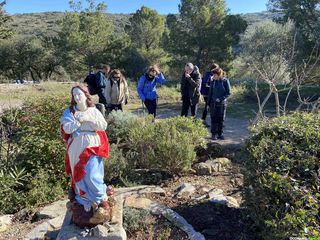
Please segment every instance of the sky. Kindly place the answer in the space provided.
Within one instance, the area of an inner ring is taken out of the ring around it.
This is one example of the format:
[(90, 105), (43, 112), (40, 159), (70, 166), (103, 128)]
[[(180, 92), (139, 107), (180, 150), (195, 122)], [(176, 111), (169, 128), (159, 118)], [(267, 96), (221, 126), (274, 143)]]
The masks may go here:
[[(132, 13), (144, 5), (151, 8), (155, 9), (161, 14), (178, 13), (178, 5), (180, 2), (180, 0), (104, 0), (105, 3), (107, 3), (107, 12), (112, 13)], [(4, 9), (10, 14), (23, 13), (30, 13), (52, 11), (64, 11), (69, 10), (68, 0), (7, 0), (7, 4), (6, 4)], [(267, 0), (226, 0), (228, 8), (232, 14), (245, 13), (265, 11), (266, 7)]]

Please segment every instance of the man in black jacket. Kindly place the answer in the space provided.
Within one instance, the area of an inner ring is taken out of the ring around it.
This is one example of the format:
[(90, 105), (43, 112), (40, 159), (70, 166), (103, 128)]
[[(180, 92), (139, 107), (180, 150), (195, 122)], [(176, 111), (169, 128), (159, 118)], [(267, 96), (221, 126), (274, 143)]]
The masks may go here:
[(183, 116), (187, 117), (189, 109), (190, 107), (191, 109), (191, 114), (194, 118), (196, 116), (197, 108), (198, 102), (199, 104), (200, 95), (201, 75), (197, 66), (195, 66), (191, 63), (187, 63), (185, 66), (185, 70), (182, 76), (181, 81), (182, 106), (181, 116)]

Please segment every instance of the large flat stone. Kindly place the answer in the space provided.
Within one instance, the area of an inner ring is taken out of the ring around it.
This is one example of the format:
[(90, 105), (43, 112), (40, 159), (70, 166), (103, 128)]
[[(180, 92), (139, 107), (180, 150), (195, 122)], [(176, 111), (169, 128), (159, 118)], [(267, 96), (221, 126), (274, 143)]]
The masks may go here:
[(119, 188), (115, 189), (115, 196), (122, 195), (125, 197), (130, 195), (134, 195), (143, 196), (146, 194), (154, 193), (156, 194), (165, 195), (166, 193), (161, 187), (148, 185), (145, 185), (141, 186), (125, 188)]
[(12, 222), (13, 215), (2, 215), (4, 216), (0, 216), (0, 232), (6, 231), (9, 225), (10, 226)]
[(50, 218), (48, 219), (53, 219), (60, 216), (64, 216), (65, 215), (66, 207), (66, 203), (69, 201), (67, 200), (62, 200), (55, 202), (52, 204), (45, 207), (39, 212), (38, 217), (40, 219), (45, 219)]

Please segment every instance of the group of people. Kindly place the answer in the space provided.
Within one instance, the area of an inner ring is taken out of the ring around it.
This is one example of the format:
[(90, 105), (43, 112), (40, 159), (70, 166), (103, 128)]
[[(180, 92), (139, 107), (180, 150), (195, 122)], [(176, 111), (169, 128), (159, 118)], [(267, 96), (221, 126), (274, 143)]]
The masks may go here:
[[(230, 87), (230, 83), (223, 69), (217, 64), (212, 64), (207, 72), (202, 76), (198, 67), (191, 63), (186, 63), (181, 79), (181, 89), (182, 103), (181, 116), (187, 117), (190, 109), (192, 117), (196, 117), (198, 105), (202, 94), (205, 104), (202, 116), (203, 123), (207, 126), (206, 119), (209, 109), (211, 118), (211, 131), (213, 140), (224, 139), (223, 132), (223, 127), (226, 113), (227, 99), (231, 95)], [(128, 84), (125, 78), (119, 69), (111, 70), (110, 65), (105, 65), (94, 74), (97, 89), (94, 91), (90, 89), (93, 88), (89, 83), (88, 76), (85, 81), (88, 85), (90, 93), (99, 95), (99, 103), (104, 105), (108, 112), (115, 110), (119, 110), (123, 111), (123, 105), (128, 104), (129, 96)], [(157, 65), (149, 67), (145, 73), (138, 79), (137, 92), (141, 100), (149, 113), (156, 117), (157, 103), (158, 97), (156, 88), (158, 84), (165, 84), (167, 81)]]
[[(129, 94), (128, 85), (120, 70), (116, 69), (112, 70), (105, 64), (102, 69), (94, 73), (89, 74), (85, 81), (88, 85), (88, 89), (82, 85), (74, 86), (71, 91), (71, 104), (64, 112), (60, 120), (60, 128), (62, 136), (68, 146), (65, 160), (66, 172), (71, 178), (71, 186), (69, 197), (71, 203), (72, 221), (80, 227), (92, 227), (110, 220), (112, 216), (112, 200), (113, 190), (104, 183), (104, 175), (103, 158), (109, 157), (109, 143), (106, 133), (107, 123), (102, 113), (96, 108), (91, 95), (96, 93), (99, 97), (99, 102), (106, 106), (110, 111), (117, 110), (123, 111), (123, 105), (128, 102)], [(201, 93), (204, 97), (205, 107), (202, 118), (205, 120), (209, 107), (211, 116), (211, 130), (213, 139), (223, 139), (222, 131), (226, 108), (227, 99), (230, 95), (230, 84), (223, 71), (216, 63), (212, 65), (202, 78), (198, 67), (187, 62), (181, 80), (182, 107), (181, 116), (187, 116), (190, 108), (191, 115), (195, 117)], [(156, 117), (157, 100), (158, 96), (156, 90), (157, 84), (164, 84), (166, 80), (163, 74), (157, 66), (152, 66), (139, 78), (137, 89), (138, 94), (150, 114)]]

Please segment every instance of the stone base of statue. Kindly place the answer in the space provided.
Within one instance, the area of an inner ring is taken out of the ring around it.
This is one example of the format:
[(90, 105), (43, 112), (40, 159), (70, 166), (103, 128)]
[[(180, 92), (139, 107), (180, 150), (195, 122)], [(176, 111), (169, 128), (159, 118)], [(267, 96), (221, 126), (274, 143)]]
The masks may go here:
[(102, 203), (96, 210), (91, 210), (90, 212), (86, 212), (81, 205), (76, 202), (75, 199), (70, 198), (72, 196), (72, 191), (70, 196), (69, 192), (69, 198), (70, 200), (67, 204), (67, 211), (64, 220), (63, 224), (57, 238), (59, 240), (89, 239), (93, 240), (95, 239), (116, 240), (123, 240), (127, 239), (125, 230), (122, 225), (123, 223), (123, 197), (119, 196), (114, 198), (115, 200)]

